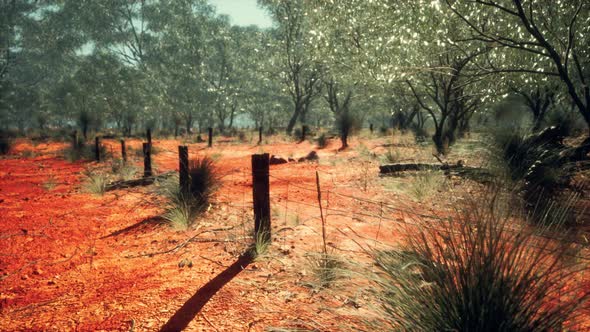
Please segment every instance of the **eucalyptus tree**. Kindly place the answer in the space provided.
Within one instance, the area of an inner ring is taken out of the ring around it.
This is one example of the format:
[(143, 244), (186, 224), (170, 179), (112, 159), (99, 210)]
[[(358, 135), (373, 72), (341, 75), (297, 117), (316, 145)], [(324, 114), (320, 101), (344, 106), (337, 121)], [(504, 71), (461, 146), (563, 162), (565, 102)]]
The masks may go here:
[(206, 79), (207, 59), (212, 52), (211, 47), (211, 24), (215, 14), (214, 8), (204, 0), (184, 0), (178, 1), (162, 0), (149, 6), (149, 28), (157, 40), (149, 60), (153, 79), (161, 97), (166, 104), (170, 105), (171, 117), (175, 121), (181, 118), (188, 133), (192, 132), (193, 125), (198, 122), (200, 126), (213, 124), (212, 112), (207, 111), (214, 100)]
[[(52, 105), (51, 98), (48, 94), (55, 81), (59, 80), (75, 62), (76, 54), (83, 42), (79, 33), (69, 25), (63, 14), (63, 5), (58, 1), (1, 1), (0, 6), (0, 107), (1, 113), (10, 112), (17, 116), (18, 127), (22, 129), (26, 126), (23, 122), (28, 122), (27, 127), (35, 120), (39, 129), (44, 130), (48, 124), (52, 111)], [(26, 119), (19, 119), (23, 114), (27, 114)]]
[[(258, 45), (255, 44), (258, 31), (256, 27), (244, 28), (230, 25), (228, 17), (221, 14), (212, 23), (212, 51), (207, 60), (206, 72), (205, 76), (209, 86), (209, 90), (214, 96), (215, 100), (213, 108), (219, 130), (223, 132), (226, 127), (232, 128), (244, 96), (245, 87), (248, 80), (253, 78), (248, 72), (254, 70), (252, 54)], [(259, 82), (251, 82), (255, 85)]]
[(239, 52), (240, 56), (236, 58), (236, 68), (239, 72), (240, 82), (240, 88), (238, 96), (239, 104), (239, 110), (245, 114), (253, 121), (256, 127), (266, 127), (268, 131), (274, 132), (276, 126), (289, 121), (289, 115), (284, 110), (289, 109), (292, 102), (291, 98), (285, 93), (284, 84), (276, 70), (279, 61), (274, 47), (275, 35), (272, 30), (262, 30), (251, 26), (249, 27), (232, 27), (233, 32), (234, 52)]
[(386, 96), (394, 92), (404, 95), (408, 92), (400, 92), (402, 83), (414, 97), (416, 102), (430, 117), (434, 125), (433, 140), (438, 151), (443, 152), (447, 143), (453, 144), (458, 127), (468, 128), (466, 124), (473, 113), (480, 105), (482, 95), (489, 92), (481, 82), (484, 78), (478, 75), (479, 69), (474, 60), (487, 52), (487, 46), (478, 44), (466, 45), (457, 43), (465, 36), (466, 29), (461, 29), (460, 19), (454, 16), (451, 10), (442, 6), (436, 1), (399, 2), (387, 0), (366, 1), (351, 0), (339, 2), (315, 1), (313, 11), (317, 24), (323, 24), (319, 29), (320, 41), (346, 40), (330, 54), (331, 61), (351, 67), (357, 78), (389, 90), (384, 92)]
[(276, 34), (276, 50), (279, 61), (280, 69), (278, 75), (290, 97), (293, 105), (293, 109), (285, 131), (290, 134), (298, 120), (302, 123), (306, 123), (306, 116), (314, 99), (318, 97), (320, 91), (322, 71), (321, 66), (313, 60), (310, 50), (309, 37), (310, 25), (308, 19), (306, 0), (259, 0), (269, 11), (277, 23)]
[[(583, 0), (559, 1), (509, 0), (488, 1), (480, 0), (466, 2), (445, 0), (447, 5), (471, 32), (469, 37), (464, 39), (465, 43), (485, 43), (494, 51), (485, 67), (491, 73), (524, 73), (537, 75), (541, 78), (546, 77), (554, 77), (559, 79), (563, 88), (569, 95), (576, 108), (590, 126), (590, 46), (590, 2)], [(511, 53), (516, 54), (515, 57), (529, 57), (530, 61), (516, 61), (507, 63), (502, 59)]]

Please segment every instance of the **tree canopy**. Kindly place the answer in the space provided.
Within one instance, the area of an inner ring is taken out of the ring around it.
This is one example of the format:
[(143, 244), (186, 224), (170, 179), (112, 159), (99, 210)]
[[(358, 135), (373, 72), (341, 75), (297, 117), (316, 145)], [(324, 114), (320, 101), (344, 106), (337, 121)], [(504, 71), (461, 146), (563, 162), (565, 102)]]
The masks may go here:
[(396, 1), (390, 0), (259, 0), (259, 5), (275, 20), (272, 28), (231, 26), (229, 17), (216, 12), (216, 8), (205, 0), (14, 1), (1, 0), (0, 9), (0, 126), (20, 130), (61, 128), (85, 122), (92, 128), (109, 128), (130, 136), (138, 128), (155, 127), (176, 134), (213, 126), (222, 131), (245, 125), (284, 128), (289, 134), (297, 124), (335, 126), (344, 116), (386, 127), (396, 124), (403, 129), (430, 127), (435, 145), (440, 152), (470, 130), (470, 122), (475, 113), (484, 116), (490, 113), (495, 103), (516, 96), (524, 106), (520, 112), (530, 112), (533, 130), (539, 130), (545, 122), (546, 114), (559, 109), (572, 109), (590, 125), (590, 2), (583, 0), (559, 1), (520, 0), (469, 1), (439, 0)]

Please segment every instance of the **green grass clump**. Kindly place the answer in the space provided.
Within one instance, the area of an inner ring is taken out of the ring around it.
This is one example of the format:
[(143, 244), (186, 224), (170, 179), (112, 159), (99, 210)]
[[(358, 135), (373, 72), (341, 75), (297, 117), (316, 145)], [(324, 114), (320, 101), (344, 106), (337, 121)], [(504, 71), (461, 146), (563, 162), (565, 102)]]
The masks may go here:
[(313, 280), (308, 283), (308, 286), (318, 289), (330, 288), (337, 280), (343, 276), (344, 268), (344, 262), (338, 257), (332, 254), (325, 252), (318, 252), (316, 253), (309, 253), (306, 255), (307, 263), (310, 269)]
[(390, 163), (399, 163), (401, 160), (401, 154), (399, 150), (400, 149), (395, 149), (389, 148), (386, 152), (383, 157), (385, 162)]
[(578, 308), (588, 299), (589, 291), (571, 277), (583, 269), (578, 262), (565, 259), (567, 245), (540, 235), (538, 230), (514, 229), (513, 219), (508, 212), (481, 202), (477, 205), (464, 210), (455, 220), (430, 222), (408, 236), (408, 243), (400, 249), (376, 253), (375, 260), (381, 271), (377, 276), (380, 291), (376, 294), (381, 303), (388, 326), (393, 330), (416, 331), (559, 331), (564, 329), (563, 322), (573, 319)]
[(126, 163), (121, 159), (114, 159), (111, 164), (111, 169), (113, 174), (119, 178), (119, 180), (130, 180), (135, 178), (138, 172), (138, 168), (133, 165)]
[(102, 196), (106, 192), (106, 188), (109, 181), (108, 176), (105, 174), (99, 173), (95, 173), (88, 170), (85, 174), (87, 178), (84, 185), (85, 191), (97, 195)]
[(258, 259), (265, 256), (268, 252), (269, 248), (271, 244), (270, 237), (268, 232), (260, 232), (254, 235), (254, 242), (248, 250), (248, 254), (253, 258)]
[(189, 164), (189, 185), (188, 190), (184, 190), (180, 187), (178, 177), (172, 177), (161, 186), (161, 192), (168, 202), (166, 207), (166, 211), (163, 217), (170, 222), (174, 228), (183, 230), (187, 229), (194, 224), (199, 214), (206, 210), (210, 203), (211, 198), (219, 185), (219, 178), (216, 173), (214, 162), (209, 157), (204, 157), (195, 160), (191, 160)]
[(418, 201), (422, 201), (431, 196), (435, 192), (440, 189), (444, 182), (444, 178), (442, 174), (443, 173), (431, 171), (422, 171), (414, 175), (408, 187), (408, 192), (412, 197)]

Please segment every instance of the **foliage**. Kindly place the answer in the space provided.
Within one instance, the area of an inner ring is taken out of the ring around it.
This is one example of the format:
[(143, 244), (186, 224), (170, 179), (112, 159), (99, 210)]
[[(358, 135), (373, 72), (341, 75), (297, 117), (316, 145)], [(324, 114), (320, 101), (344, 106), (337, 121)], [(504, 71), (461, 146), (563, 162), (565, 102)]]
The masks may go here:
[[(574, 317), (576, 310), (590, 295), (579, 283), (568, 281), (583, 268), (579, 262), (565, 259), (567, 244), (553, 240), (526, 228), (514, 228), (509, 209), (496, 207), (497, 197), (487, 200), (493, 204), (482, 204), (486, 198), (459, 212), (457, 217), (448, 221), (439, 221), (424, 223), (408, 237), (408, 244), (400, 249), (376, 253), (375, 260), (382, 272), (377, 278), (381, 291), (378, 295), (390, 326), (397, 330), (436, 331), (534, 331), (563, 330), (564, 322)], [(561, 220), (548, 220), (549, 223), (556, 224)]]
[[(71, 162), (82, 160), (91, 160), (95, 159), (96, 153), (95, 148), (96, 150), (95, 144), (87, 145), (83, 138), (79, 137), (76, 144), (72, 144), (64, 149), (62, 152), (65, 159)], [(110, 156), (110, 151), (108, 151), (105, 145), (99, 143), (99, 153), (102, 161)]]
[(531, 219), (537, 222), (543, 222), (548, 209), (552, 209), (556, 205), (568, 205), (567, 199), (562, 199), (562, 191), (570, 186), (575, 170), (572, 166), (578, 158), (585, 158), (584, 153), (588, 148), (588, 143), (583, 143), (581, 147), (573, 148), (564, 145), (563, 140), (570, 131), (570, 128), (566, 122), (556, 127), (550, 127), (536, 134), (525, 135), (518, 132), (503, 133), (499, 131), (495, 133), (496, 144), (499, 148), (502, 162), (506, 165), (510, 178), (515, 181), (522, 194), (524, 202), (532, 215)]
[(345, 266), (343, 261), (335, 255), (323, 252), (317, 253), (309, 253), (306, 255), (307, 263), (311, 271), (313, 278), (309, 285), (315, 288), (321, 289), (328, 288), (334, 284), (337, 280), (343, 276)]
[(348, 148), (348, 137), (356, 130), (360, 127), (358, 118), (353, 114), (349, 111), (344, 111), (337, 115), (336, 120), (336, 127), (340, 135), (342, 143), (341, 149)]
[(160, 192), (167, 200), (166, 212), (163, 217), (171, 223), (174, 228), (181, 229), (186, 229), (193, 225), (196, 219), (200, 213), (204, 212), (210, 203), (210, 200), (219, 185), (220, 179), (216, 172), (213, 160), (207, 157), (204, 157), (189, 161), (189, 185), (188, 190), (184, 190), (180, 187), (178, 178), (174, 177), (162, 184)]
[(327, 133), (321, 133), (317, 138), (316, 140), (317, 146), (320, 149), (326, 148), (329, 142), (327, 135), (325, 134)]
[(384, 161), (388, 163), (396, 163), (400, 162), (401, 158), (401, 154), (399, 150), (399, 149), (388, 148), (386, 152), (383, 157)]
[(0, 131), (0, 155), (5, 155), (9, 153), (12, 145), (12, 140), (8, 137), (4, 136)]
[(439, 172), (427, 171), (422, 171), (414, 175), (408, 185), (409, 192), (416, 200), (421, 201), (433, 194), (435, 191), (440, 190), (442, 185), (444, 181), (443, 174)]
[(85, 190), (90, 193), (101, 196), (106, 192), (106, 188), (109, 180), (107, 175), (100, 173), (89, 171), (85, 171), (86, 180), (84, 186)]
[(112, 173), (116, 175), (120, 180), (130, 180), (134, 178), (138, 172), (138, 168), (131, 164), (125, 162), (121, 159), (113, 159), (111, 163), (111, 169)]

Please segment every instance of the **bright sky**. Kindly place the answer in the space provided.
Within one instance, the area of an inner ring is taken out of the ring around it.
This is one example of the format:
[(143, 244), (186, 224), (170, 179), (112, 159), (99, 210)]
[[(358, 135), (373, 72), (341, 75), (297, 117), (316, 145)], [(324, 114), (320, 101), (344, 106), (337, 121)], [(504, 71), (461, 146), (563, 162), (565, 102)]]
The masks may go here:
[(244, 26), (253, 25), (257, 25), (262, 28), (266, 28), (272, 26), (272, 20), (264, 10), (258, 7), (256, 0), (209, 0), (210, 3), (217, 7), (217, 11), (222, 14), (225, 14), (230, 16), (232, 24)]

